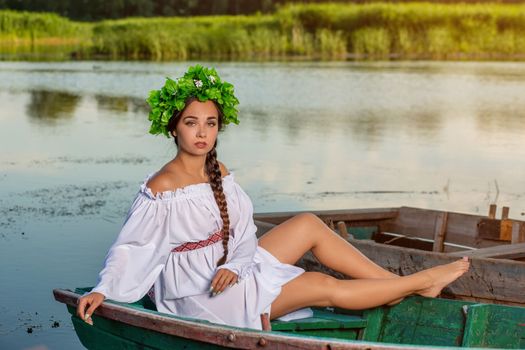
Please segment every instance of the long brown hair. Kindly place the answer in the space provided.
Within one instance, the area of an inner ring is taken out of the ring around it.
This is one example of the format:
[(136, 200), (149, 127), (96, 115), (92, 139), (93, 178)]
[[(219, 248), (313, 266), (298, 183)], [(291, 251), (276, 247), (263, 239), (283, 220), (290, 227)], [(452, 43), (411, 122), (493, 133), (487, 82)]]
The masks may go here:
[[(220, 215), (223, 222), (221, 232), (223, 236), (222, 244), (224, 249), (224, 254), (218, 262), (218, 266), (223, 265), (226, 260), (228, 252), (229, 233), (230, 229), (230, 223), (226, 198), (222, 186), (222, 178), (219, 163), (217, 160), (217, 153), (216, 148), (217, 144), (217, 140), (216, 140), (212, 149), (208, 153), (206, 157), (205, 168), (214, 196), (215, 200), (220, 211)], [(170, 119), (167, 127), (170, 133), (173, 135), (172, 131), (174, 131), (184, 111), (189, 104), (199, 99), (191, 96), (186, 102), (184, 108), (180, 111), (175, 112), (173, 116)], [(220, 132), (223, 128), (221, 108), (212, 100), (218, 112), (218, 128)], [(178, 148), (178, 141), (176, 136), (174, 136), (174, 142)]]

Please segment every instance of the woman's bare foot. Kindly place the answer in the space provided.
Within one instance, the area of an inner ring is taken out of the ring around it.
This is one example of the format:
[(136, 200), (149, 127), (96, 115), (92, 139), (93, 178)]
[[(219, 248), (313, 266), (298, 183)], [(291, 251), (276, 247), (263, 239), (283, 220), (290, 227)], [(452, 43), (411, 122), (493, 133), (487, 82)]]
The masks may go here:
[(419, 295), (427, 297), (436, 297), (440, 294), (442, 289), (468, 271), (470, 264), (467, 257), (463, 257), (462, 259), (448, 264), (437, 266), (417, 273), (425, 274), (429, 281), (429, 286), (416, 292)]

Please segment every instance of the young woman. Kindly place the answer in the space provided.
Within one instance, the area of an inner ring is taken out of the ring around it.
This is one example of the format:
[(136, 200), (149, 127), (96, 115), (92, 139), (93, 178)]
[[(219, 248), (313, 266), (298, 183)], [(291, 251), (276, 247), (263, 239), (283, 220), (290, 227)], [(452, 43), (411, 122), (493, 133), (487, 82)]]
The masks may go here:
[[(446, 286), (468, 270), (469, 262), (465, 259), (428, 269), (408, 276), (400, 277), (379, 267), (332, 231), (317, 217), (306, 212), (276, 226), (257, 241), (251, 201), (224, 165), (217, 160), (216, 148), (218, 132), (229, 122), (238, 123), (235, 98), (232, 85), (221, 80), (214, 69), (208, 69), (197, 65), (176, 81), (168, 79), (164, 87), (151, 93), (148, 102), (152, 108), (149, 118), (152, 122), (150, 132), (173, 136), (178, 149), (176, 156), (155, 173), (145, 179), (138, 192), (119, 235), (108, 253), (96, 287), (78, 300), (77, 315), (92, 325), (91, 315), (106, 298), (123, 302), (135, 302), (149, 292), (159, 311), (235, 326), (262, 329), (260, 314), (268, 313), (271, 319), (280, 317), (287, 319), (306, 317), (312, 313), (307, 306), (334, 306), (352, 309), (363, 309), (395, 302), (410, 294), (434, 297)], [(306, 272), (293, 264), (309, 250), (326, 266), (350, 276), (353, 280), (339, 280), (319, 272)]]

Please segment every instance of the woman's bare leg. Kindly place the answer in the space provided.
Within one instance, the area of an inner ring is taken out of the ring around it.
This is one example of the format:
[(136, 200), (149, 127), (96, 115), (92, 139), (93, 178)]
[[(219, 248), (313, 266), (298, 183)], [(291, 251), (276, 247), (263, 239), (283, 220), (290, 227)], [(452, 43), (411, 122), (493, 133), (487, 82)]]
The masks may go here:
[(408, 276), (386, 279), (339, 280), (327, 275), (317, 272), (306, 272), (283, 286), (281, 293), (272, 304), (271, 318), (273, 319), (300, 308), (308, 306), (331, 306), (352, 309), (362, 309), (379, 306), (393, 301), (414, 293), (430, 297), (436, 297), (444, 287), (459, 277), (468, 270), (469, 264), (468, 260), (459, 260), (452, 263), (427, 269)]
[(288, 220), (270, 230), (259, 239), (259, 245), (268, 251), (283, 263), (294, 264), (308, 251), (312, 249), (313, 253), (322, 264), (332, 269), (354, 278), (365, 278), (369, 279), (398, 277), (397, 275), (384, 269), (370, 260), (345, 240), (335, 233), (315, 215), (308, 213), (302, 213)]

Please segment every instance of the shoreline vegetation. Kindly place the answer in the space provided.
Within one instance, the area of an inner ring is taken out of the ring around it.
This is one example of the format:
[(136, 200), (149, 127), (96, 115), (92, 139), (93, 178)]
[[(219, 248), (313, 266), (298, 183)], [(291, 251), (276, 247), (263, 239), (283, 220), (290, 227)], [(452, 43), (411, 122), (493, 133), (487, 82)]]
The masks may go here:
[(271, 14), (205, 16), (187, 17), (130, 18), (95, 22), (76, 22), (52, 13), (19, 12), (8, 10), (0, 11), (0, 59), (84, 59), (153, 60), (223, 59), (228, 60), (324, 59), (331, 60), (365, 59), (498, 60), (525, 60), (525, 4), (478, 3), (474, 4), (404, 3), (377, 3), (349, 4), (334, 3), (330, 4), (297, 4), (284, 6)]

